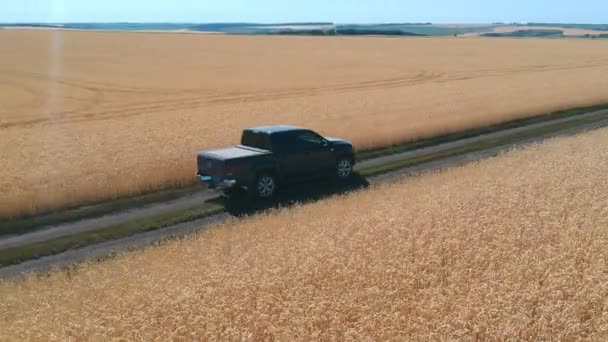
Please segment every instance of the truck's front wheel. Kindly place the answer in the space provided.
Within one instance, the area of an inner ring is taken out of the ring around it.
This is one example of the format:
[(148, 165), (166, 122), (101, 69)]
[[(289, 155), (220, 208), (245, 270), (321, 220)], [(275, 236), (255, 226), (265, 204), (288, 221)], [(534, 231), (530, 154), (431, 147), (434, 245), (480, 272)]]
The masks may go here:
[(343, 158), (339, 159), (336, 165), (336, 176), (341, 180), (345, 180), (349, 179), (352, 175), (353, 171), (353, 163), (351, 159), (349, 158)]
[(275, 177), (271, 174), (267, 173), (263, 173), (257, 176), (254, 186), (252, 190), (253, 190), (255, 195), (259, 198), (264, 199), (269, 199), (273, 197), (276, 190), (276, 182)]

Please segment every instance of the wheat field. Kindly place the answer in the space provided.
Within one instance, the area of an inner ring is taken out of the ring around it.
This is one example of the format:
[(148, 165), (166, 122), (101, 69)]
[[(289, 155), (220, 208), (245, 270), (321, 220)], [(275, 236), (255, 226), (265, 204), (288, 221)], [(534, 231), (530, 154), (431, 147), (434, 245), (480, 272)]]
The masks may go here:
[(192, 182), (195, 170), (194, 155), (197, 150), (236, 143), (243, 127), (278, 123), (301, 125), (315, 129), (323, 134), (351, 139), (360, 149), (429, 136), (551, 111), (606, 102), (608, 98), (608, 41), (594, 40), (413, 38), (221, 36), (200, 34), (91, 32), (0, 29), (0, 209), (0, 217), (26, 214)]
[(220, 340), (549, 340), (570, 341), (585, 339), (602, 341), (608, 339), (608, 177), (608, 128), (532, 146), (491, 159), (370, 189), (229, 223), (184, 240), (122, 255), (106, 262), (88, 265), (68, 273), (60, 271), (44, 278), (30, 277), (15, 283), (0, 283), (0, 335), (9, 340)]

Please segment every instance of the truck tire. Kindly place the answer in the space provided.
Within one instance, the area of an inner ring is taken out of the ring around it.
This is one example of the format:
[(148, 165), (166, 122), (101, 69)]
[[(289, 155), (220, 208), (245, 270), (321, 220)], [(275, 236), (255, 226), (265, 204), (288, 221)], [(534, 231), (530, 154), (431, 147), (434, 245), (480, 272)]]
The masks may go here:
[(265, 172), (259, 174), (256, 179), (253, 185), (249, 189), (251, 194), (260, 199), (271, 199), (274, 195), (277, 187), (275, 175)]
[(353, 163), (352, 159), (348, 158), (339, 158), (336, 164), (336, 175), (339, 180), (347, 180), (352, 176), (353, 172)]

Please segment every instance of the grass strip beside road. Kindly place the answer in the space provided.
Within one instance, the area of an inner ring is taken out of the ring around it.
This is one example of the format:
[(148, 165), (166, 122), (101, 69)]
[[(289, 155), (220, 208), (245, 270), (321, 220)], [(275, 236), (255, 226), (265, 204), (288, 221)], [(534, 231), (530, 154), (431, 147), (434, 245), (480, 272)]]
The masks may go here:
[(371, 177), (397, 170), (444, 158), (456, 156), (464, 154), (507, 145), (519, 142), (529, 138), (541, 137), (547, 134), (558, 132), (562, 130), (586, 124), (590, 124), (608, 119), (608, 114), (597, 117), (583, 118), (576, 120), (544, 126), (533, 130), (519, 132), (511, 135), (495, 138), (484, 139), (473, 143), (433, 153), (412, 158), (406, 158), (389, 162), (381, 165), (366, 168), (359, 171), (360, 175), (364, 177)]
[(213, 202), (207, 202), (201, 205), (190, 208), (154, 216), (131, 221), (125, 223), (67, 236), (7, 249), (0, 251), (0, 266), (7, 266), (29, 260), (60, 253), (65, 251), (133, 235), (139, 233), (156, 230), (175, 225), (180, 223), (192, 221), (215, 215), (224, 211), (224, 206), (219, 203)]
[(34, 231), (44, 227), (96, 217), (112, 213), (117, 211), (141, 207), (149, 204), (167, 201), (179, 198), (201, 190), (200, 186), (192, 186), (164, 190), (130, 197), (120, 198), (79, 207), (62, 211), (14, 219), (0, 219), (0, 237), (4, 235), (18, 234), (22, 234)]
[(589, 107), (584, 107), (554, 112), (492, 125), (481, 127), (429, 138), (412, 141), (400, 142), (388, 147), (381, 147), (376, 149), (364, 150), (356, 153), (356, 159), (359, 161), (367, 160), (384, 156), (412, 151), (418, 149), (435, 146), (441, 144), (492, 133), (509, 129), (517, 128), (542, 122), (576, 116), (601, 110), (608, 109), (608, 104), (603, 104)]
[[(219, 201), (210, 201), (198, 206), (151, 217), (134, 220), (129, 222), (41, 242), (34, 243), (0, 251), (0, 266), (6, 266), (41, 257), (60, 253), (69, 250), (140, 233), (159, 229), (215, 215), (225, 211), (224, 205)], [(414, 158), (407, 158), (396, 160), (380, 165), (369, 167), (359, 170), (359, 174), (364, 177), (371, 177), (441, 159), (520, 142), (530, 138), (539, 137), (581, 125), (590, 124), (608, 119), (608, 114), (595, 117), (587, 117), (540, 127), (532, 130), (522, 131), (506, 136), (495, 138), (488, 138), (466, 145), (422, 155)]]
[[(0, 218), (0, 237), (4, 235), (22, 234), (38, 230), (45, 227), (96, 217), (122, 210), (137, 208), (150, 204), (169, 201), (201, 191), (201, 186), (197, 184), (184, 187), (164, 190), (128, 197), (95, 203), (84, 206), (46, 214), (12, 219)], [(421, 140), (404, 142), (385, 147), (357, 152), (356, 159), (360, 161), (401, 153), (481, 135), (524, 126), (541, 122), (575, 116), (603, 109), (608, 109), (608, 104), (593, 106), (555, 112), (484, 127), (467, 130), (458, 133), (454, 133)], [(398, 168), (401, 163), (393, 161), (394, 167)], [(384, 167), (375, 167), (380, 171)], [(384, 168), (390, 169), (388, 165)]]

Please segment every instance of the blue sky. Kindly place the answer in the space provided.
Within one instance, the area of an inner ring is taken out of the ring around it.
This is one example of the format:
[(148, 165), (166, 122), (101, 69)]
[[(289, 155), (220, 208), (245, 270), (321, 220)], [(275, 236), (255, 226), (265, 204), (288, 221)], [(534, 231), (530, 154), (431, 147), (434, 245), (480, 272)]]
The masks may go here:
[(433, 0), (408, 1), (404, 0), (212, 0), (0, 0), (0, 22), (204, 22), (266, 22), (327, 21), (341, 23), (411, 22), (458, 23), (521, 22), (547, 22), (608, 23), (608, 0), (585, 1), (561, 0)]

